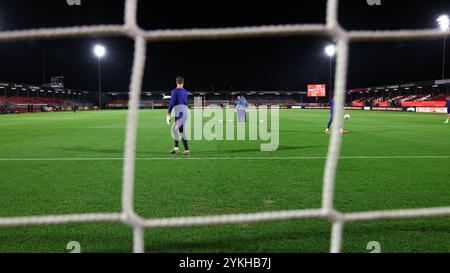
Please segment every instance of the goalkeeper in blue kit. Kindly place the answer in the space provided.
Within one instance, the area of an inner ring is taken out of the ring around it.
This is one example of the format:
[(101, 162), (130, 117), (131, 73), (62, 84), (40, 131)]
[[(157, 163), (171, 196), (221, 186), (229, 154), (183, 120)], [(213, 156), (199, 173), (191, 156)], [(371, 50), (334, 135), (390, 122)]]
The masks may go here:
[(174, 110), (175, 119), (175, 123), (172, 129), (172, 136), (174, 140), (174, 149), (169, 153), (175, 154), (179, 154), (180, 152), (179, 148), (180, 136), (181, 133), (181, 138), (184, 148), (184, 155), (189, 155), (190, 151), (189, 150), (188, 142), (184, 126), (187, 120), (188, 116), (188, 108), (187, 104), (188, 100), (188, 92), (184, 88), (184, 78), (180, 76), (176, 79), (177, 86), (171, 93), (171, 98), (167, 115), (167, 124), (170, 124), (171, 114)]

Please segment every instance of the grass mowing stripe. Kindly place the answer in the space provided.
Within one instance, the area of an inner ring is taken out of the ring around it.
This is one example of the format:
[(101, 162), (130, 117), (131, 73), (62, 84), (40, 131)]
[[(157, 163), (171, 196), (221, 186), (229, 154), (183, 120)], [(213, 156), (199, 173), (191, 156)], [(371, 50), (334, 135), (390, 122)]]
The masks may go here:
[[(149, 161), (168, 160), (318, 160), (327, 159), (327, 157), (204, 157), (200, 158), (192, 157), (177, 158), (163, 157), (158, 158), (135, 158), (135, 160)], [(0, 158), (0, 161), (121, 161), (126, 158)], [(390, 160), (397, 159), (408, 159), (412, 160), (417, 159), (450, 159), (450, 156), (349, 156), (347, 157), (339, 157), (339, 159), (348, 160), (354, 159), (371, 160), (377, 160), (386, 159)]]

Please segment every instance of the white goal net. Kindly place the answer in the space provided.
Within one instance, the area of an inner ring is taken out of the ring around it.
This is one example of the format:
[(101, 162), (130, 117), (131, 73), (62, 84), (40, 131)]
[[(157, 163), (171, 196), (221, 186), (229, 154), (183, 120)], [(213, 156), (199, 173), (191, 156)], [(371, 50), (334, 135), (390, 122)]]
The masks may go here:
[[(129, 106), (127, 124), (123, 173), (122, 212), (118, 213), (23, 217), (0, 218), (0, 227), (98, 222), (120, 222), (131, 226), (134, 232), (133, 251), (137, 253), (144, 252), (144, 230), (149, 228), (184, 227), (262, 222), (313, 218), (328, 219), (332, 224), (330, 252), (337, 253), (341, 251), (344, 225), (349, 222), (441, 216), (450, 216), (450, 207), (422, 209), (364, 212), (360, 213), (341, 213), (334, 208), (334, 186), (341, 146), (341, 136), (338, 129), (343, 124), (343, 107), (346, 87), (349, 45), (353, 41), (433, 39), (442, 38), (450, 33), (437, 30), (362, 31), (348, 31), (342, 28), (338, 21), (338, 0), (328, 0), (327, 9), (326, 24), (305, 24), (208, 29), (168, 30), (157, 30), (145, 31), (138, 26), (136, 18), (138, 0), (126, 0), (124, 25), (79, 26), (75, 27), (5, 31), (0, 32), (0, 42), (5, 42), (41, 39), (106, 35), (123, 36), (133, 39), (135, 44), (130, 90)], [(134, 200), (135, 156), (140, 95), (146, 57), (147, 42), (164, 41), (174, 41), (227, 39), (275, 36), (300, 36), (302, 35), (326, 35), (337, 41), (337, 64), (335, 77), (336, 87), (335, 92), (336, 118), (327, 156), (323, 181), (322, 207), (315, 209), (257, 213), (252, 214), (222, 215), (203, 217), (196, 217), (153, 219), (145, 219), (134, 212)]]

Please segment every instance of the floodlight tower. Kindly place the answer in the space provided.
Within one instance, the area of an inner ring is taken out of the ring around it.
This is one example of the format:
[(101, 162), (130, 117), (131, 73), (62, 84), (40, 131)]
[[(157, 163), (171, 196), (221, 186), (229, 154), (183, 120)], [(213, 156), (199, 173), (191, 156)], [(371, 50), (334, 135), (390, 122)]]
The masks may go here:
[(336, 49), (335, 45), (331, 45), (333, 44), (329, 45), (325, 48), (325, 52), (328, 57), (329, 57), (330, 69), (330, 82), (329, 80), (330, 86), (329, 95), (330, 101), (331, 103), (332, 95), (332, 63), (333, 57), (334, 57), (336, 53)]
[(102, 45), (97, 45), (93, 48), (93, 52), (98, 61), (98, 76), (99, 94), (99, 109), (101, 109), (102, 98), (101, 83), (101, 63), (102, 57), (103, 59), (106, 54), (106, 48)]
[(445, 31), (443, 46), (443, 53), (442, 72), (442, 79), (445, 79), (445, 63), (446, 43), (447, 33), (450, 27), (450, 19), (448, 15), (441, 15), (437, 20), (438, 23), (440, 28), (444, 33)]

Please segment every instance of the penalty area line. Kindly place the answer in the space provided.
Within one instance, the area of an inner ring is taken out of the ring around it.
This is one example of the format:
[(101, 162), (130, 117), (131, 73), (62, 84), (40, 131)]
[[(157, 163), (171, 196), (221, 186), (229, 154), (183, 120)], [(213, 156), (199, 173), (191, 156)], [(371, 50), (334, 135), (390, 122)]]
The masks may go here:
[[(159, 158), (135, 158), (136, 161), (158, 161), (179, 160), (183, 160), (187, 161), (192, 160), (213, 160), (217, 161), (224, 160), (261, 160), (259, 161), (268, 160), (324, 160), (328, 157), (177, 157), (179, 158), (171, 157), (161, 157)], [(339, 160), (394, 160), (398, 159), (409, 160), (434, 159), (450, 159), (450, 156), (344, 156), (339, 158)], [(70, 161), (122, 161), (126, 158), (0, 158), (0, 161)]]

